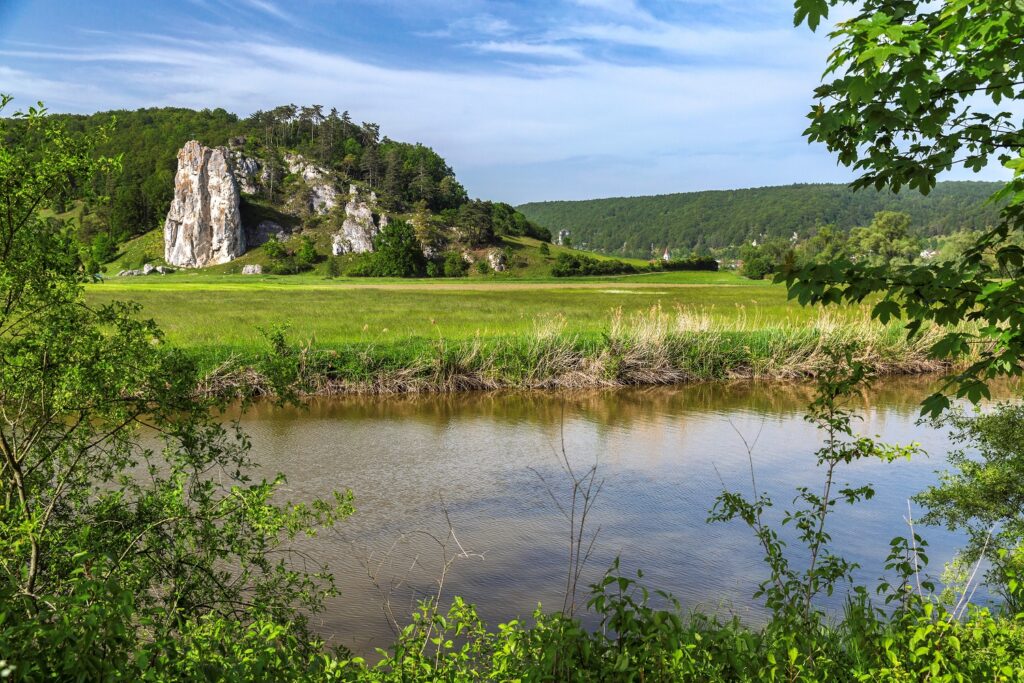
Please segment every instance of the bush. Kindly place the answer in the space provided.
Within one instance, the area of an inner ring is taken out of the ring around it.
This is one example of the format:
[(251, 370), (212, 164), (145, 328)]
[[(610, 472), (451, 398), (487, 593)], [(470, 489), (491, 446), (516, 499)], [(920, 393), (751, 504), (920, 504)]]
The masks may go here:
[(636, 266), (622, 261), (609, 259), (601, 260), (580, 254), (563, 252), (559, 254), (552, 269), (552, 276), (557, 277), (588, 276), (597, 275), (633, 274), (641, 271)]
[(443, 263), (443, 273), (445, 277), (463, 277), (467, 275), (470, 265), (463, 257), (460, 253), (453, 251), (445, 253)]
[(762, 256), (758, 256), (744, 261), (743, 265), (740, 271), (742, 275), (750, 279), (759, 280), (763, 279), (774, 272), (776, 268), (774, 263), (768, 257)]
[(685, 259), (680, 259), (660, 262), (660, 269), (667, 271), (718, 271), (719, 267), (718, 263), (714, 258), (708, 257), (693, 257)]
[(307, 236), (302, 236), (299, 248), (295, 251), (295, 259), (297, 267), (301, 270), (311, 270), (320, 259), (313, 239)]
[(392, 222), (380, 232), (375, 240), (375, 251), (361, 256), (349, 269), (346, 274), (355, 277), (421, 277), (427, 274), (427, 262), (412, 226), (405, 222), (396, 220)]
[(327, 258), (326, 272), (326, 276), (333, 279), (341, 275), (341, 268), (337, 257), (332, 257)]

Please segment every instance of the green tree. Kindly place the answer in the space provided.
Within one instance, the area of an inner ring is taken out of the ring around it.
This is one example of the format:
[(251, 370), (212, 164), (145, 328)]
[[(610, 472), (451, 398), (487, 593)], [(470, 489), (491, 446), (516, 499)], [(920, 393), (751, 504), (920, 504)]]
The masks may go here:
[(426, 261), (413, 227), (404, 221), (396, 220), (390, 222), (375, 239), (375, 251), (372, 257), (372, 275), (380, 277), (422, 277), (426, 271)]
[(317, 251), (315, 241), (310, 237), (305, 235), (301, 237), (299, 246), (295, 254), (295, 260), (297, 265), (300, 270), (310, 270), (317, 263), (320, 257)]
[(457, 226), (462, 240), (471, 246), (484, 246), (490, 244), (494, 238), (494, 230), (492, 220), (491, 206), (489, 202), (474, 200), (459, 207), (457, 217)]
[[(1024, 250), (1013, 240), (1024, 228), (1024, 131), (1013, 104), (1024, 96), (1024, 14), (1018, 1), (910, 0), (796, 0), (796, 21), (815, 29), (834, 6), (843, 6), (849, 17), (836, 25), (824, 83), (816, 90), (806, 135), (810, 141), (823, 143), (841, 162), (859, 172), (853, 187), (899, 190), (905, 187), (927, 193), (935, 186), (937, 175), (958, 165), (977, 171), (996, 161), (1014, 171), (1014, 176), (994, 197), (1004, 204), (996, 227), (983, 233), (958, 260), (903, 265), (893, 268), (871, 263), (839, 261), (827, 267), (808, 266), (783, 274), (791, 295), (806, 303), (858, 302), (880, 295), (873, 314), (883, 322), (900, 317), (907, 319), (908, 334), (916, 334), (927, 321), (947, 328), (931, 349), (934, 357), (958, 359), (982, 347), (975, 361), (951, 378), (945, 389), (977, 401), (988, 394), (987, 381), (999, 375), (1020, 375), (1024, 356), (1024, 279), (1017, 277), (1024, 262)], [(926, 399), (925, 410), (935, 415), (949, 406), (949, 399), (939, 392)], [(964, 321), (978, 323), (972, 331), (957, 327)]]
[[(0, 501), (0, 652), (25, 680), (136, 677), (126, 669), (141, 664), (140, 649), (148, 647), (154, 663), (171, 661), (160, 652), (174, 649), (198, 622), (205, 622), (223, 639), (257, 621), (277, 630), (276, 643), (298, 638), (289, 652), (307, 652), (316, 645), (305, 629), (306, 619), (334, 589), (329, 575), (300, 571), (287, 562), (290, 540), (350, 513), (349, 497), (307, 505), (282, 502), (281, 479), (253, 480), (246, 438), (213, 420), (211, 409), (224, 403), (197, 396), (198, 371), (190, 359), (168, 347), (155, 323), (136, 319), (137, 305), (116, 303), (94, 306), (83, 300), (80, 282), (84, 275), (76, 243), (67, 225), (39, 219), (39, 212), (69, 183), (86, 184), (95, 173), (115, 171), (117, 163), (92, 151), (102, 137), (70, 135), (39, 106), (12, 119), (46, 142), (31, 150), (20, 144), (5, 144), (0, 155), (0, 325)], [(163, 442), (160, 451), (149, 445), (155, 437)], [(274, 356), (292, 357), (278, 347)]]
[(847, 252), (847, 238), (832, 225), (823, 225), (818, 227), (813, 235), (798, 246), (798, 261), (805, 264), (812, 263), (828, 263), (843, 257)]
[(904, 213), (886, 211), (877, 213), (869, 226), (862, 228), (855, 228), (851, 231), (848, 243), (848, 251), (851, 257), (873, 265), (890, 266), (913, 261), (920, 251), (920, 243), (910, 232), (910, 216)]
[(102, 232), (95, 235), (91, 244), (91, 254), (93, 259), (100, 264), (106, 263), (114, 259), (117, 254), (117, 249), (116, 244), (111, 238), (108, 233)]
[(752, 243), (743, 247), (739, 253), (743, 262), (741, 274), (751, 279), (762, 279), (768, 275), (778, 272), (783, 269), (785, 265), (795, 258), (792, 245), (787, 239), (775, 238), (759, 244)]
[(470, 265), (463, 257), (460, 253), (453, 251), (445, 252), (443, 264), (443, 273), (445, 277), (464, 277), (468, 272)]

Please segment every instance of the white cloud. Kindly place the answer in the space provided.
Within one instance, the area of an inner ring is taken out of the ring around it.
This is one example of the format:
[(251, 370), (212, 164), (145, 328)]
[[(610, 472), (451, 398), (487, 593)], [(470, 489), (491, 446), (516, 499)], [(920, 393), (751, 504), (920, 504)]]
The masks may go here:
[(465, 45), (481, 52), (486, 52), (536, 57), (544, 57), (575, 60), (579, 60), (583, 58), (582, 54), (578, 48), (570, 46), (547, 43), (531, 43), (516, 41), (490, 41), (483, 43), (472, 43)]
[(647, 16), (645, 11), (641, 10), (634, 0), (572, 0), (572, 4), (582, 7), (602, 10), (610, 13), (622, 15), (642, 15)]
[(446, 28), (440, 30), (419, 32), (416, 34), (425, 37), (445, 37), (469, 35), (474, 36), (504, 36), (514, 32), (515, 28), (510, 22), (505, 19), (488, 14), (481, 14), (459, 19), (449, 23)]

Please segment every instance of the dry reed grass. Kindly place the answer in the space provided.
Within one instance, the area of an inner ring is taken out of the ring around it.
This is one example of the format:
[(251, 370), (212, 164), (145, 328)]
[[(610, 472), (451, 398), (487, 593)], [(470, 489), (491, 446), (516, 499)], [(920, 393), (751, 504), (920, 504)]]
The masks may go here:
[[(723, 317), (712, 310), (679, 308), (667, 311), (657, 305), (645, 311), (628, 315), (615, 311), (600, 342), (588, 341), (571, 331), (564, 316), (537, 321), (531, 333), (511, 339), (450, 342), (442, 338), (402, 367), (386, 367), (373, 347), (367, 347), (343, 364), (337, 351), (318, 350), (310, 344), (294, 350), (297, 376), (296, 392), (303, 395), (384, 394), (473, 391), (506, 388), (578, 388), (655, 385), (722, 379), (791, 380), (816, 376), (833, 359), (832, 350), (850, 348), (854, 359), (868, 365), (876, 375), (913, 374), (949, 370), (949, 364), (929, 357), (928, 351), (943, 332), (933, 326), (908, 339), (900, 323), (882, 324), (871, 319), (867, 310), (821, 311), (813, 320), (793, 324), (762, 320), (743, 309)], [(260, 369), (262, 362), (245, 363), (235, 356), (224, 361), (204, 378), (200, 392), (255, 396), (270, 394), (272, 384)]]

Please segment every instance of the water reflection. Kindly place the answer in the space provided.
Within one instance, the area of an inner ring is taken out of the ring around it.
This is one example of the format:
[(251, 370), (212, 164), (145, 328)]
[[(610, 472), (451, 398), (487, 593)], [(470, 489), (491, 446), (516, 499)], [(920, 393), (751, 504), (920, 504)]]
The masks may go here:
[[(751, 443), (760, 486), (775, 494), (779, 509), (792, 498), (793, 486), (819, 482), (812, 455), (821, 438), (801, 416), (814, 391), (809, 385), (736, 383), (573, 393), (508, 393), (316, 400), (303, 409), (257, 406), (240, 418), (253, 440), (255, 459), (267, 469), (289, 475), (288, 497), (303, 499), (350, 487), (355, 493), (358, 513), (335, 531), (311, 542), (309, 551), (332, 566), (343, 592), (317, 624), (322, 633), (364, 654), (392, 640), (381, 607), (383, 590), (399, 615), (410, 613), (417, 599), (435, 590), (441, 561), (437, 546), (418, 530), (442, 536), (448, 530), (440, 501), (443, 497), (461, 544), (484, 557), (457, 563), (443, 590), (476, 603), (489, 623), (530, 614), (539, 600), (551, 608), (562, 605), (568, 527), (536, 473), (554, 485), (556, 496), (568, 491), (557, 460), (562, 442), (573, 465), (585, 467), (597, 460), (605, 484), (594, 511), (591, 529), (601, 528), (587, 579), (593, 579), (619, 554), (625, 570), (644, 569), (649, 586), (670, 590), (688, 607), (729, 610), (756, 621), (762, 613), (749, 596), (765, 575), (755, 541), (740, 525), (704, 523), (721, 487), (748, 490), (749, 464), (741, 435)], [(934, 389), (934, 379), (908, 378), (881, 382), (853, 403), (864, 415), (863, 430), (894, 442), (919, 441), (931, 456), (912, 462), (856, 464), (842, 483), (874, 482), (879, 495), (860, 509), (842, 511), (834, 520), (833, 537), (846, 556), (863, 564), (858, 578), (870, 582), (880, 576), (889, 538), (902, 532), (907, 498), (934, 480), (934, 470), (944, 465), (945, 435), (916, 424), (921, 399)], [(928, 529), (934, 573), (951, 557), (961, 539), (945, 531)]]

